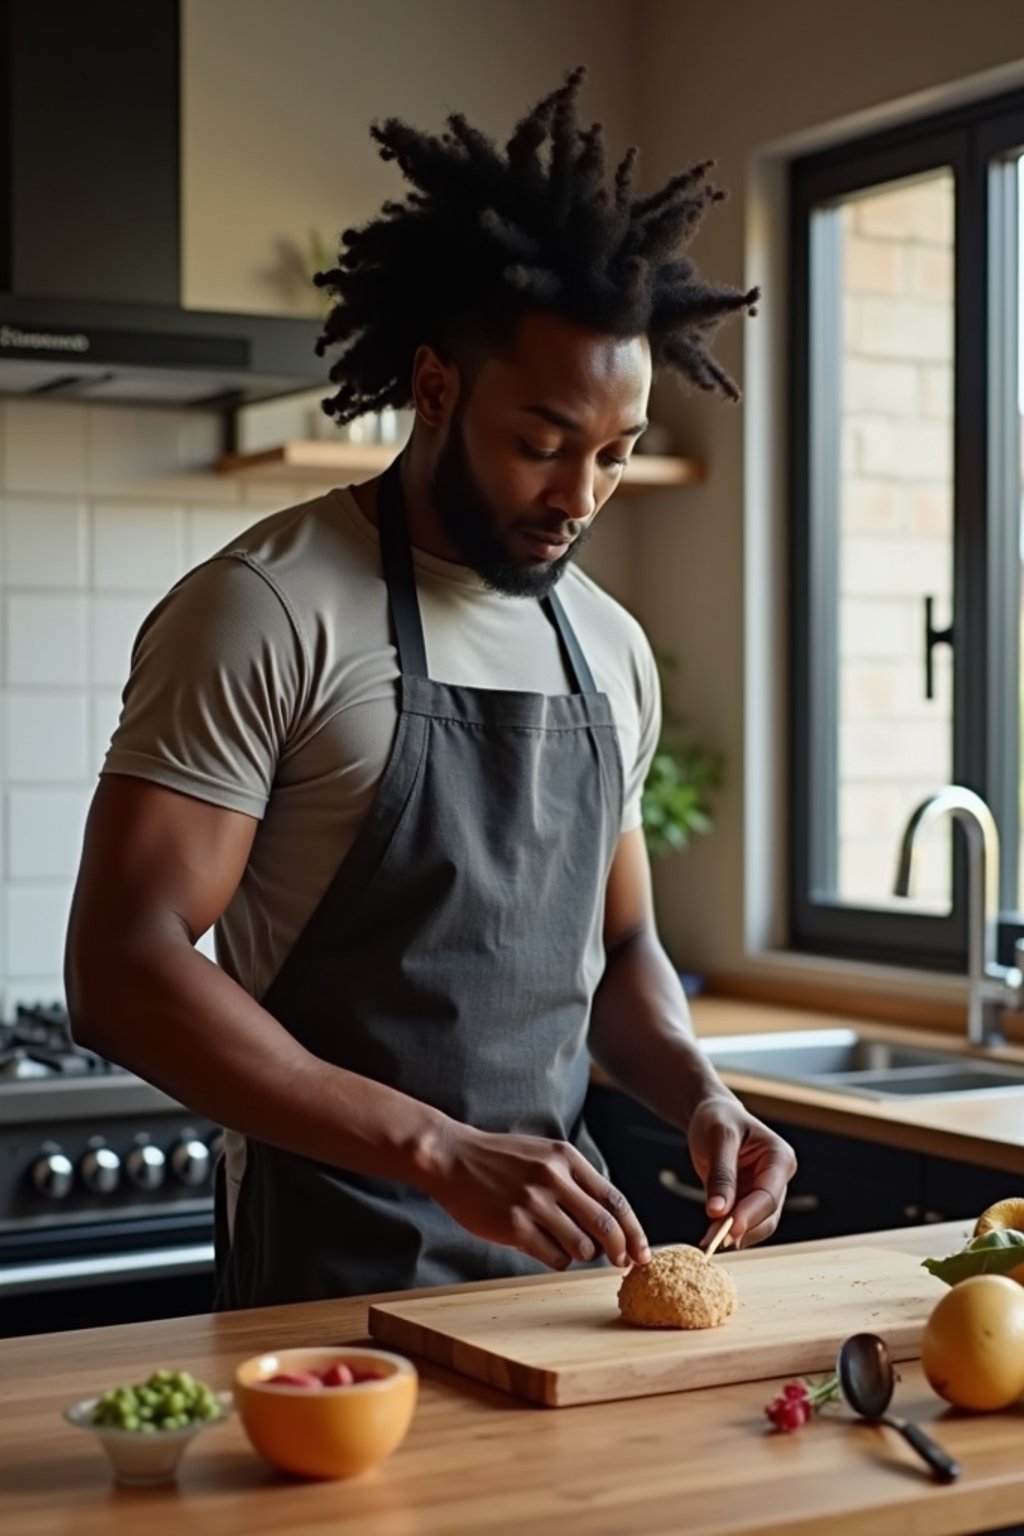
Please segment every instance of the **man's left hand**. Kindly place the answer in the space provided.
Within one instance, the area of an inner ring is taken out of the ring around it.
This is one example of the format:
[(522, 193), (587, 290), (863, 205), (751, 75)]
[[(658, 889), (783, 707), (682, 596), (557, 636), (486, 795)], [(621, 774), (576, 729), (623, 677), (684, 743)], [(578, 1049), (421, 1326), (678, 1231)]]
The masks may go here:
[(687, 1131), (690, 1157), (705, 1187), (707, 1214), (713, 1225), (703, 1240), (705, 1244), (724, 1217), (731, 1214), (734, 1222), (728, 1237), (738, 1246), (748, 1247), (764, 1240), (774, 1232), (779, 1221), (788, 1184), (797, 1169), (796, 1156), (789, 1144), (749, 1113), (736, 1098), (725, 1092), (701, 1100), (691, 1117)]

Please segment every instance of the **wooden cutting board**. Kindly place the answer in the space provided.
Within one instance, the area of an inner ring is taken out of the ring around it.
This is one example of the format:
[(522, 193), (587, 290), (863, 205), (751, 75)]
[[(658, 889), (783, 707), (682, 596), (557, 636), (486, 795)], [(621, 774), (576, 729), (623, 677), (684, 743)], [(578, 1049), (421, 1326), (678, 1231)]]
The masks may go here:
[(837, 1346), (849, 1334), (864, 1331), (881, 1334), (895, 1360), (917, 1358), (924, 1322), (946, 1287), (922, 1268), (918, 1258), (864, 1246), (816, 1255), (767, 1250), (735, 1259), (717, 1256), (711, 1261), (732, 1271), (740, 1298), (736, 1313), (720, 1328), (696, 1331), (637, 1328), (622, 1321), (616, 1303), (621, 1274), (609, 1268), (512, 1287), (408, 1298), (369, 1307), (369, 1331), (380, 1343), (429, 1359), (534, 1402), (550, 1406), (566, 1406), (833, 1369)]

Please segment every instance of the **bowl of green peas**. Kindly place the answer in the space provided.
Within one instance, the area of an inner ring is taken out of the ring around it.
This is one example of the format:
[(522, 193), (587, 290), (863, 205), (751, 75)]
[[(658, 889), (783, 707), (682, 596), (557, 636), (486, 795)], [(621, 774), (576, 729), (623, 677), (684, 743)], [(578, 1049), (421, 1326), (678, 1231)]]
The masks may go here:
[(145, 1382), (114, 1387), (96, 1397), (85, 1399), (65, 1409), (63, 1416), (71, 1424), (94, 1434), (108, 1454), (117, 1482), (132, 1486), (146, 1486), (173, 1480), (186, 1447), (201, 1430), (225, 1421), (232, 1412), (232, 1393), (216, 1393), (186, 1371), (154, 1370)]

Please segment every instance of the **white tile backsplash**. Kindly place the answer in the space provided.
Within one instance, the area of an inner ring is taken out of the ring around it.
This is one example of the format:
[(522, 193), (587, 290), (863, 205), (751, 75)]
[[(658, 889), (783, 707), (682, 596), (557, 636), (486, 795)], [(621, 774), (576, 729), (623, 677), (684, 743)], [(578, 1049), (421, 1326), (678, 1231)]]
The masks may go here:
[(184, 514), (180, 508), (158, 504), (109, 503), (100, 501), (93, 504), (91, 584), (94, 590), (161, 591), (174, 582), (184, 569)]
[(8, 789), (7, 794), (8, 864), (7, 873), (10, 879), (74, 879), (79, 864), (84, 826), (92, 791), (91, 787), (76, 789)]
[(2, 509), (3, 539), (3, 578), (6, 585), (13, 588), (80, 589), (86, 585), (88, 508), (83, 500), (60, 500), (52, 498), (8, 497)]
[(64, 942), (74, 883), (65, 881), (42, 884), (6, 885), (6, 979), (9, 984), (20, 978), (40, 979), (61, 977), (63, 969)]
[(5, 697), (6, 715), (4, 735), (5, 760), (4, 771), (7, 781), (22, 784), (84, 782), (90, 778), (91, 763), (89, 699), (85, 692), (33, 692), (9, 691)]
[(182, 448), (187, 439), (185, 413), (173, 410), (108, 407), (89, 411), (87, 438), (88, 445), (86, 486), (91, 493), (103, 495), (139, 486), (158, 485), (162, 478), (177, 474), (182, 467)]
[(90, 601), (91, 637), (91, 680), (94, 685), (106, 688), (122, 688), (128, 677), (132, 647), (143, 620), (164, 594), (154, 592), (123, 595), (96, 594)]
[(261, 512), (249, 507), (234, 507), (229, 509), (191, 508), (186, 512), (186, 569), (191, 569), (216, 553), (245, 529), (260, 520)]
[(26, 492), (58, 493), (81, 497), (87, 482), (87, 419), (92, 413), (85, 406), (25, 400), (9, 400), (4, 408), (4, 487), (7, 493)]
[(91, 727), (89, 764), (90, 774), (97, 775), (101, 768), (121, 711), (121, 692), (103, 689), (93, 689), (90, 701)]
[(5, 606), (6, 630), (6, 684), (13, 687), (86, 685), (88, 680), (87, 621), (89, 603), (85, 595), (26, 594), (8, 590)]
[(63, 978), (59, 972), (52, 975), (21, 978), (12, 978), (7, 986), (0, 989), (0, 1013), (4, 1019), (12, 1018), (19, 1005), (33, 1006), (60, 1002), (64, 995)]
[[(268, 512), (309, 498), (308, 487), (249, 485), (212, 471), (222, 445), (222, 423), (213, 414), (17, 400), (0, 403), (0, 790), (0, 1017), (8, 1018), (16, 1003), (60, 999), (66, 924), (87, 810), (120, 708), (134, 640), (142, 621), (184, 571), (204, 560)], [(213, 958), (212, 932), (199, 945)]]

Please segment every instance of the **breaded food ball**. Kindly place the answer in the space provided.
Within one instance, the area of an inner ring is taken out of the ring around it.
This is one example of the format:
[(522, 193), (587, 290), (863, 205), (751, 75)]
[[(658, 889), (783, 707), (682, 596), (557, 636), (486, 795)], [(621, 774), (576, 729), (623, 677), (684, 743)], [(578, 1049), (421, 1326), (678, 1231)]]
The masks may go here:
[(648, 1265), (633, 1267), (624, 1277), (618, 1293), (619, 1310), (626, 1321), (640, 1326), (692, 1329), (710, 1328), (723, 1324), (736, 1308), (738, 1298), (734, 1282), (728, 1271), (707, 1259), (701, 1250), (688, 1244), (654, 1251)]

